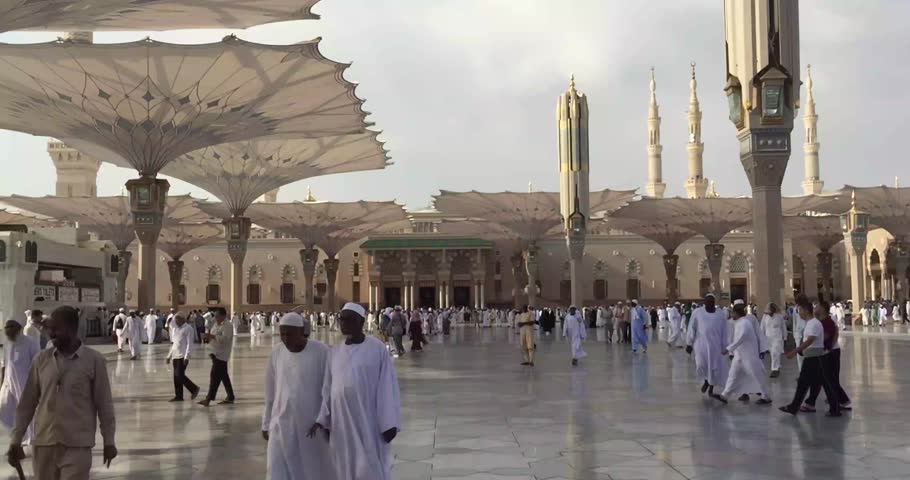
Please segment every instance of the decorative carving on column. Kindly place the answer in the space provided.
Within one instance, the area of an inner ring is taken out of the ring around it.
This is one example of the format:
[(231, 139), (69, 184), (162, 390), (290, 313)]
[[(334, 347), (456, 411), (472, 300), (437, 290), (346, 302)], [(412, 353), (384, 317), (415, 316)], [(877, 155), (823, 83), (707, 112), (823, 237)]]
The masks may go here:
[(841, 216), (842, 230), (844, 234), (844, 242), (850, 261), (850, 278), (852, 290), (852, 299), (854, 316), (851, 322), (856, 323), (857, 319), (856, 313), (862, 308), (866, 299), (865, 294), (866, 264), (865, 254), (867, 243), (867, 236), (870, 217), (867, 213), (858, 210), (855, 201), (855, 192), (853, 192), (851, 210)]
[(666, 290), (669, 302), (673, 303), (677, 301), (679, 296), (677, 280), (677, 276), (679, 256), (674, 254), (675, 255), (664, 255), (663, 260), (666, 276), (667, 287)]
[(718, 296), (720, 293), (720, 276), (725, 248), (724, 244), (715, 243), (705, 245), (705, 251), (709, 268), (711, 275), (711, 292)]
[(226, 239), (228, 254), (232, 262), (230, 279), (231, 283), (230, 289), (231, 309), (232, 315), (239, 315), (242, 310), (243, 303), (243, 266), (247, 250), (248, 242), (251, 232), (251, 219), (244, 217), (234, 217), (224, 221)]
[(118, 282), (115, 301), (118, 305), (125, 305), (125, 295), (126, 285), (131, 264), (132, 252), (125, 250), (120, 250), (118, 253), (118, 265), (117, 282)]
[(177, 309), (180, 304), (180, 292), (179, 288), (182, 277), (184, 266), (184, 262), (177, 260), (168, 261), (168, 271), (171, 288), (171, 307)]
[(307, 247), (299, 251), (304, 274), (304, 306), (309, 311), (314, 311), (314, 279), (318, 256), (318, 250), (313, 247)]
[(147, 177), (126, 181), (126, 187), (130, 196), (130, 205), (137, 237), (139, 242), (138, 303), (139, 310), (146, 311), (155, 306), (156, 270), (156, 244), (162, 228), (167, 194), (170, 186), (168, 180)]
[(327, 311), (331, 312), (335, 312), (337, 308), (336, 301), (336, 286), (337, 274), (340, 262), (338, 259), (333, 256), (329, 258), (324, 259), (324, 265), (326, 274), (327, 286)]

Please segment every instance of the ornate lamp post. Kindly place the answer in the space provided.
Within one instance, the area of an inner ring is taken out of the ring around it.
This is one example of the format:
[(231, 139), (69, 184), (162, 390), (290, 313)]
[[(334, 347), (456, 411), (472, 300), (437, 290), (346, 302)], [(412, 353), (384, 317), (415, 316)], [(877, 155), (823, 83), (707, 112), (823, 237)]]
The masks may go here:
[(852, 199), (851, 210), (841, 215), (841, 224), (850, 263), (850, 269), (852, 308), (853, 315), (852, 322), (856, 324), (857, 314), (862, 308), (865, 298), (864, 288), (866, 275), (865, 262), (865, 254), (867, 242), (867, 237), (870, 215), (857, 209), (854, 192)]
[(781, 195), (781, 185), (791, 153), (790, 137), (799, 100), (800, 83), (798, 1), (794, 0), (725, 0), (725, 21), (727, 72), (727, 93), (730, 119), (736, 127), (740, 146), (741, 161), (752, 186), (755, 263), (755, 293), (760, 304), (773, 301), (780, 304), (784, 297), (784, 262)]
[(164, 213), (169, 185), (169, 181), (146, 176), (137, 179), (129, 180), (126, 185), (130, 198), (130, 207), (133, 214), (135, 231), (139, 242), (138, 302), (139, 309), (146, 310), (155, 306), (156, 269), (155, 263), (156, 253), (156, 244), (163, 225)]

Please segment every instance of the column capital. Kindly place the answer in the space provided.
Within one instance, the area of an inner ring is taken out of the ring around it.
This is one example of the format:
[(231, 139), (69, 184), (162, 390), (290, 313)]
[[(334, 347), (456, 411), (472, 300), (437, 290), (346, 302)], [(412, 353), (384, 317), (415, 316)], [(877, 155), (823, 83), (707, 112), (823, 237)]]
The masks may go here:
[(156, 243), (161, 230), (165, 212), (166, 200), (170, 185), (167, 180), (150, 177), (143, 177), (136, 179), (132, 179), (126, 182), (126, 188), (129, 193), (130, 205), (135, 231), (140, 243), (152, 245)]
[(251, 233), (251, 219), (244, 217), (235, 217), (222, 221), (225, 228), (225, 238), (227, 243), (228, 253), (233, 263), (243, 263), (247, 250), (248, 240)]
[(784, 177), (791, 153), (791, 144), (790, 133), (792, 128), (757, 128), (741, 131), (738, 137), (740, 144), (740, 154), (741, 162), (752, 187), (780, 187)]

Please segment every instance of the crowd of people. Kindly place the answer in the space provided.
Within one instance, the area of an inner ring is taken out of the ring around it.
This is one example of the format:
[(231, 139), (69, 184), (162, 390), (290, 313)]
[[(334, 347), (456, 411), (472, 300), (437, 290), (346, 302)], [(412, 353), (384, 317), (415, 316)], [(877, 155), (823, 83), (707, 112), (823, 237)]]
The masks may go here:
[[(711, 293), (701, 303), (667, 303), (646, 307), (636, 300), (600, 307), (493, 309), (448, 308), (406, 310), (399, 306), (369, 312), (350, 302), (339, 313), (293, 312), (253, 312), (229, 318), (225, 308), (166, 313), (119, 310), (108, 317), (108, 326), (120, 353), (127, 348), (133, 361), (141, 357), (143, 344), (171, 343), (165, 359), (173, 372), (174, 396), (170, 402), (184, 401), (186, 391), (194, 401), (204, 391), (187, 376), (187, 367), (197, 348), (207, 349), (211, 365), (208, 390), (199, 404), (209, 408), (223, 385), (226, 395), (219, 405), (232, 405), (236, 400), (228, 369), (235, 336), (244, 331), (255, 337), (268, 331), (281, 337), (266, 366), (262, 435), (268, 442), (269, 479), (336, 478), (346, 480), (391, 477), (389, 447), (400, 428), (400, 395), (392, 359), (406, 354), (404, 336), (410, 337), (410, 352), (422, 352), (433, 335), (450, 335), (454, 324), (478, 328), (509, 327), (519, 336), (522, 366), (533, 367), (538, 338), (556, 333), (566, 338), (572, 367), (588, 356), (583, 347), (590, 329), (603, 329), (607, 344), (627, 344), (633, 353), (646, 354), (652, 341), (648, 330), (664, 329), (668, 349), (685, 349), (693, 358), (702, 393), (726, 405), (732, 397), (747, 403), (754, 394), (758, 405), (772, 404), (768, 379), (780, 376), (782, 358), (797, 359), (799, 374), (793, 400), (779, 410), (789, 414), (814, 412), (818, 396), (823, 389), (828, 399), (829, 417), (851, 408), (850, 399), (840, 383), (840, 331), (850, 323), (908, 321), (900, 304), (868, 303), (860, 313), (851, 315), (849, 304), (812, 303), (802, 294), (790, 305), (769, 304), (763, 311), (738, 299), (729, 307), (720, 307)], [(0, 396), (0, 422), (12, 429), (12, 443), (8, 453), (10, 464), (19, 467), (26, 445), (32, 445), (37, 478), (78, 478), (90, 468), (96, 421), (100, 425), (107, 465), (117, 454), (110, 386), (103, 356), (83, 344), (84, 331), (78, 310), (62, 306), (48, 316), (39, 310), (26, 312), (24, 320), (10, 319), (4, 326), (5, 338)], [(339, 329), (345, 341), (331, 348), (309, 337), (314, 328)], [(89, 388), (93, 395), (74, 395)], [(792, 335), (794, 348), (785, 350)]]

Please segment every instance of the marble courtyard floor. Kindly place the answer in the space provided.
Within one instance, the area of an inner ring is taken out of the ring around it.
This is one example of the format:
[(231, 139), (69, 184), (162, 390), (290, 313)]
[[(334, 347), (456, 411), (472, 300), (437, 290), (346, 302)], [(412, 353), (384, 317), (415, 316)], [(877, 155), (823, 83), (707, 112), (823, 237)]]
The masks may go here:
[[(795, 362), (786, 362), (782, 377), (771, 381), (775, 407), (762, 407), (733, 401), (726, 407), (700, 396), (692, 362), (682, 350), (669, 351), (665, 343), (655, 343), (646, 355), (633, 356), (625, 346), (604, 344), (602, 331), (584, 345), (589, 355), (578, 368), (570, 367), (566, 344), (559, 338), (541, 337), (536, 368), (520, 367), (515, 335), (504, 328), (483, 331), (459, 327), (451, 338), (436, 337), (428, 350), (396, 360), (402, 393), (404, 430), (394, 442), (395, 480), (694, 479), (910, 479), (910, 402), (910, 338), (861, 335), (844, 337), (843, 382), (854, 403), (854, 411), (839, 419), (828, 419), (821, 413), (790, 417), (777, 411), (795, 388)], [(230, 370), (239, 401), (235, 406), (204, 408), (188, 401), (178, 405), (166, 403), (173, 395), (171, 373), (163, 359), (168, 346), (156, 345), (140, 361), (130, 362), (127, 355), (109, 354), (117, 413), (117, 445), (121, 452), (109, 471), (100, 466), (100, 449), (96, 452), (93, 478), (142, 480), (265, 478), (265, 444), (260, 435), (264, 366), (274, 337), (238, 337)], [(200, 387), (207, 388), (209, 362), (197, 353), (187, 373)], [(338, 337), (319, 331), (314, 337), (334, 343)], [(10, 468), (0, 470), (0, 478), (14, 478)], [(109, 345), (98, 349), (110, 353)]]

